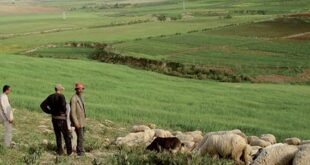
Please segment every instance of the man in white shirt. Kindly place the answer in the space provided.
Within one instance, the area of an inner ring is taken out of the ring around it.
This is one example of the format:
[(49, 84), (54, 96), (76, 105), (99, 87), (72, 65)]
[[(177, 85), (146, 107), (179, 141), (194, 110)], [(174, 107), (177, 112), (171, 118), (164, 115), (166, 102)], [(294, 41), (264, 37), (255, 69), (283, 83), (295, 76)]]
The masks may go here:
[(3, 92), (0, 97), (0, 123), (2, 123), (3, 124), (5, 128), (4, 137), (4, 143), (6, 147), (10, 147), (11, 146), (12, 138), (12, 134), (13, 114), (13, 110), (10, 104), (8, 97), (8, 95), (10, 92), (11, 91), (10, 86), (6, 85), (3, 88)]

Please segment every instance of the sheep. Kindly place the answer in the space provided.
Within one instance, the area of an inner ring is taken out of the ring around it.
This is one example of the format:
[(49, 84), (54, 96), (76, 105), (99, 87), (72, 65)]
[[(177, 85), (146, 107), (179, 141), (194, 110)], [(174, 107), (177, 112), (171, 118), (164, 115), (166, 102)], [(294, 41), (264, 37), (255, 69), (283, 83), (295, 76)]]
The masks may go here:
[(250, 154), (251, 156), (251, 147), (247, 144), (247, 140), (243, 137), (237, 134), (229, 132), (223, 133), (225, 132), (221, 132), (218, 134), (210, 134), (203, 145), (199, 148), (197, 152), (199, 155), (203, 155), (207, 153), (215, 158), (217, 158), (220, 156), (226, 158), (230, 157), (235, 161), (238, 163), (242, 162), (241, 159), (244, 160), (247, 165), (250, 163), (251, 159)]
[(134, 132), (145, 132), (146, 130), (150, 130), (150, 127), (149, 127), (145, 125), (135, 125), (134, 127), (133, 125), (132, 132), (136, 133)]
[(173, 153), (180, 151), (183, 145), (179, 139), (175, 137), (168, 137), (166, 138), (158, 137), (153, 140), (153, 142), (145, 149), (149, 150), (159, 152), (163, 150), (167, 150)]
[(156, 128), (156, 124), (151, 123), (147, 125), (149, 126), (148, 127), (152, 129), (155, 129)]
[(203, 137), (202, 134), (202, 132), (200, 131), (187, 132), (183, 133), (179, 131), (178, 130), (175, 134), (176, 137), (184, 144), (183, 151), (185, 152), (189, 152), (193, 150), (197, 143), (198, 144), (200, 142)]
[(300, 144), (302, 145), (306, 144), (310, 144), (310, 140), (302, 140)]
[(186, 132), (185, 134), (189, 135), (193, 137), (193, 141), (196, 145), (197, 144), (203, 139), (202, 132), (200, 131), (194, 131), (192, 132)]
[(258, 146), (263, 147), (263, 148), (271, 145), (271, 143), (261, 139), (259, 137), (255, 136), (249, 136), (247, 137), (248, 143), (249, 144), (252, 146)]
[(239, 134), (243, 137), (247, 137), (238, 129), (234, 129), (236, 130), (225, 131), (211, 132), (210, 132), (206, 134), (200, 142), (200, 144), (199, 142), (193, 150), (193, 152), (197, 152), (202, 146), (203, 145), (204, 145), (208, 138), (210, 136), (214, 134), (221, 134), (230, 133)]
[(165, 130), (161, 129), (153, 129), (155, 132), (155, 137), (163, 137), (161, 138), (168, 137), (172, 137), (173, 136), (170, 131)]
[(298, 147), (296, 146), (279, 143), (280, 144), (275, 144), (267, 147), (263, 149), (256, 159), (253, 161), (252, 165), (289, 165), (292, 161), (293, 160), (295, 155), (298, 151)]
[(299, 147), (299, 151), (296, 154), (292, 164), (295, 165), (304, 165), (309, 164), (310, 160), (310, 145), (303, 145)]
[(248, 144), (252, 144), (250, 143), (259, 139), (259, 137), (255, 136), (248, 136), (247, 138)]
[(186, 152), (190, 153), (193, 149), (195, 146), (195, 142), (191, 141), (184, 141), (182, 142), (183, 146), (183, 150), (182, 151), (183, 153)]
[(176, 134), (176, 136), (179, 140), (180, 139), (181, 142), (188, 141), (189, 141), (193, 142), (194, 140), (193, 136), (192, 136), (188, 134), (182, 133), (180, 134)]
[(302, 142), (301, 141), (299, 138), (295, 137), (291, 138), (288, 138), (284, 140), (284, 143), (291, 145), (298, 145)]
[(271, 143), (261, 139), (255, 139), (257, 140), (251, 141), (250, 145), (253, 146), (259, 146), (264, 148), (271, 145)]
[(252, 160), (255, 160), (258, 156), (262, 150), (263, 148), (259, 146), (250, 146), (251, 148), (251, 154)]
[(270, 134), (262, 134), (260, 138), (261, 139), (271, 143), (271, 144), (275, 144), (276, 142), (276, 137), (274, 135)]
[(118, 145), (122, 145), (125, 144), (129, 146), (133, 146), (141, 144), (144, 144), (150, 142), (153, 138), (155, 134), (155, 131), (153, 130), (146, 130), (145, 132), (129, 133), (127, 136), (123, 137), (118, 137), (116, 141), (117, 146)]

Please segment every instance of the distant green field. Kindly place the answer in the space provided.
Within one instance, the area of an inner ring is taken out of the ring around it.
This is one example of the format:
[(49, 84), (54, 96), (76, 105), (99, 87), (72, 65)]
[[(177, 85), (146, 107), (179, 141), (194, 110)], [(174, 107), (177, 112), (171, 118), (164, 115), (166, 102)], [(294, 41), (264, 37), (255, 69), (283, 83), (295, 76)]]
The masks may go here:
[(224, 67), (234, 68), (239, 73), (253, 76), (265, 74), (271, 74), (294, 75), (302, 72), (302, 70), (310, 67), (309, 57), (310, 47), (310, 41), (304, 41), (288, 39), (281, 39), (284, 37), (309, 31), (310, 24), (302, 21), (290, 22), (295, 20), (285, 19), (281, 21), (272, 21), (221, 28), (204, 32), (196, 32), (188, 34), (163, 37), (126, 42), (113, 45), (113, 50), (124, 55), (154, 59), (159, 60), (172, 61), (190, 64), (198, 64), (207, 66)]
[(185, 130), (193, 130), (200, 129), (205, 131), (220, 130), (239, 128), (248, 134), (273, 133), (281, 139), (293, 136), (304, 138), (310, 138), (309, 130), (307, 132), (310, 117), (308, 112), (310, 92), (309, 86), (295, 85), (276, 85), (237, 83), (236, 84), (207, 81), (192, 80), (172, 77), (150, 72), (136, 70), (123, 66), (76, 60), (46, 59), (0, 54), (0, 69), (1, 84), (11, 84), (13, 91), (11, 98), (14, 107), (38, 111), (40, 102), (49, 94), (53, 92), (54, 83), (63, 83), (66, 89), (65, 95), (68, 101), (73, 93), (72, 89), (75, 82), (80, 81), (86, 83), (85, 97), (88, 116), (99, 120), (108, 119), (125, 124), (149, 123), (151, 122), (157, 124), (161, 127), (166, 128)]

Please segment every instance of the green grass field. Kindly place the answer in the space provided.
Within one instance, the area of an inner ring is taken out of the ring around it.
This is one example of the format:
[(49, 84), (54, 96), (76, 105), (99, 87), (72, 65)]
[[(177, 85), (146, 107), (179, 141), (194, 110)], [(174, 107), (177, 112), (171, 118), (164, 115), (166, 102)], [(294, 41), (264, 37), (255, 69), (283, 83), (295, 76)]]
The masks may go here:
[(58, 83), (63, 83), (66, 89), (66, 95), (68, 100), (73, 93), (72, 86), (77, 81), (83, 81), (86, 85), (85, 98), (88, 110), (89, 117), (100, 120), (107, 119), (127, 124), (144, 123), (155, 123), (161, 126), (173, 129), (188, 130), (200, 129), (206, 131), (240, 128), (248, 134), (273, 133), (281, 139), (286, 137), (295, 136), (306, 138), (310, 136), (307, 128), (309, 116), (307, 112), (309, 105), (309, 99), (310, 90), (309, 86), (295, 85), (284, 85), (250, 84), (245, 83), (235, 84), (193, 80), (171, 77), (145, 71), (139, 71), (123, 66), (76, 60), (65, 60), (43, 59), (1, 54), (1, 84), (7, 83), (12, 85), (13, 90), (12, 97), (13, 105), (22, 108), (39, 111), (39, 104), (47, 95), (53, 92), (53, 84)]

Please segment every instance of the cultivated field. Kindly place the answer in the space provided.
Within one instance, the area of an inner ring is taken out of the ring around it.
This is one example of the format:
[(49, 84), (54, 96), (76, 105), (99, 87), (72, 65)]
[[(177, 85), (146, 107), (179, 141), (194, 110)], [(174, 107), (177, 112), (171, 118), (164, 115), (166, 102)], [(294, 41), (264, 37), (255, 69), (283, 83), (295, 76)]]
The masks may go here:
[[(53, 92), (53, 86), (57, 83), (61, 83), (66, 87), (65, 95), (68, 100), (73, 93), (74, 82), (80, 81), (86, 83), (85, 99), (89, 121), (90, 140), (87, 145), (90, 154), (79, 163), (90, 163), (98, 158), (104, 158), (103, 162), (111, 162), (108, 152), (118, 153), (118, 148), (108, 149), (113, 144), (99, 139), (108, 137), (111, 142), (119, 135), (124, 135), (132, 125), (154, 123), (161, 128), (185, 131), (201, 130), (205, 132), (239, 128), (248, 135), (259, 135), (263, 133), (273, 133), (281, 142), (284, 138), (296, 136), (305, 139), (310, 139), (309, 125), (310, 89), (310, 39), (310, 4), (305, 0), (288, 1), (276, 0), (269, 1), (251, 0), (230, 1), (226, 0), (205, 0), (185, 1), (184, 7), (182, 1), (172, 0), (110, 0), (100, 1), (68, 0), (38, 1), (34, 0), (10, 1), (0, 1), (0, 85), (8, 84), (12, 86), (11, 102), (17, 109), (17, 122), (25, 122), (24, 115), (30, 118), (32, 113), (39, 118), (43, 117), (38, 105), (49, 94)], [(218, 68), (229, 71), (233, 76), (247, 77), (239, 83), (221, 82), (210, 79), (199, 80), (199, 76), (191, 79), (166, 75), (154, 69), (143, 70), (130, 64), (120, 65), (112, 63), (108, 64), (91, 59), (96, 52), (104, 50), (109, 55), (114, 53), (121, 56), (141, 60), (152, 60), (183, 65), (188, 68)], [(24, 152), (31, 152), (31, 146), (37, 148), (43, 138), (53, 141), (53, 134), (40, 135), (41, 131), (35, 131), (33, 137), (26, 135), (28, 129), (20, 130), (23, 123), (17, 123), (17, 132), (14, 136), (14, 140), (21, 145), (20, 150), (7, 151), (0, 146), (0, 164), (16, 157), (12, 164), (25, 163)], [(57, 159), (49, 148), (43, 148), (41, 158), (36, 158), (34, 162), (52, 162)], [(93, 125), (106, 124), (108, 119), (115, 123), (111, 128), (104, 128), (102, 133), (95, 133)], [(68, 42), (102, 44), (107, 47), (67, 46)], [(61, 159), (60, 163), (67, 164), (71, 161), (76, 162), (76, 157)], [(214, 163), (208, 158), (199, 163)], [(139, 154), (143, 154), (142, 150), (137, 149), (137, 159)], [(36, 129), (36, 125), (29, 123), (32, 129)], [(26, 136), (28, 143), (19, 136)]]

